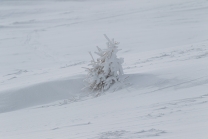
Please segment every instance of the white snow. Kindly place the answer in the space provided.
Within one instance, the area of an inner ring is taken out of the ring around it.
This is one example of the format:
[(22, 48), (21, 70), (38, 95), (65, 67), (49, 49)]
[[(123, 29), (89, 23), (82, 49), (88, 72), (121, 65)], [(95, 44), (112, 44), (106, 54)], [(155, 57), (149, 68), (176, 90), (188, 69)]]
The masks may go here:
[[(106, 0), (72, 0), (62, 1), (0, 0), (0, 139), (136, 139), (140, 138), (163, 139), (208, 139), (208, 134), (208, 33), (208, 0), (202, 0)], [(87, 52), (96, 50), (96, 46), (105, 47), (105, 41), (102, 34), (107, 34), (109, 38), (113, 38), (120, 43), (119, 48), (123, 49), (118, 53), (118, 57), (124, 57), (124, 73), (129, 77), (127, 82), (132, 84), (116, 92), (108, 91), (97, 98), (92, 92), (80, 91), (84, 86), (82, 81), (86, 73), (82, 67), (86, 67), (92, 59)]]

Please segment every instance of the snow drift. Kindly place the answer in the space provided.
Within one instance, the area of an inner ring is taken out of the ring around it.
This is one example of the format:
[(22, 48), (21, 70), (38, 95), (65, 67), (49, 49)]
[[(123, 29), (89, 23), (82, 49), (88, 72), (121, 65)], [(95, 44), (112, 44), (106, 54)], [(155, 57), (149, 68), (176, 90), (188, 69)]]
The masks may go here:
[(79, 77), (70, 77), (72, 78), (59, 80), (49, 82), (45, 82), (29, 86), (22, 88), (10, 90), (2, 92), (0, 92), (0, 104), (1, 102), (0, 109), (0, 113), (17, 110), (20, 109), (29, 107), (48, 103), (53, 102), (58, 100), (69, 99), (75, 97), (80, 94), (81, 90), (82, 87), (83, 89), (83, 79)]

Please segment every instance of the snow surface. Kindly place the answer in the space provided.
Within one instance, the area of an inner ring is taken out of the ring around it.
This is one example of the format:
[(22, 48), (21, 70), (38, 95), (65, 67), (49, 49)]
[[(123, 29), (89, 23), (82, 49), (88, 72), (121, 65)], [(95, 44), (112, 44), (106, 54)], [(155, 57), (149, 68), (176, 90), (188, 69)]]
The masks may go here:
[[(0, 0), (0, 139), (136, 139), (140, 138), (163, 139), (208, 139), (208, 36), (208, 0), (95, 0), (40, 1), (20, 0)], [(129, 76), (128, 82), (132, 84), (116, 92), (109, 91), (96, 98), (93, 93), (81, 91), (84, 86), (82, 81), (86, 73), (82, 67), (86, 67), (90, 60), (89, 51), (95, 51), (97, 46), (104, 49), (106, 41), (103, 34), (120, 42), (120, 48), (119, 57), (124, 57), (124, 73)]]

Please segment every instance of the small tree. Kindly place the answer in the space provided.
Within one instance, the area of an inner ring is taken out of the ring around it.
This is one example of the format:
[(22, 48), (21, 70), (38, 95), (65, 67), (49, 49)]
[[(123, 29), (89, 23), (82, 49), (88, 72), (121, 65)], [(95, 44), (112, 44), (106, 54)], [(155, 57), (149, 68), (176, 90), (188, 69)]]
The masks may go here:
[(88, 73), (88, 74), (85, 80), (83, 81), (87, 82), (87, 84), (86, 88), (88, 88), (93, 91), (101, 91), (101, 92), (105, 91), (111, 87), (114, 83), (123, 81), (122, 80), (123, 72), (122, 63), (124, 62), (123, 58), (117, 58), (117, 52), (119, 51), (118, 46), (119, 43), (115, 41), (113, 40), (115, 39), (110, 40), (106, 35), (104, 35), (108, 42), (107, 43), (107, 48), (105, 49), (101, 49), (98, 47), (97, 46), (98, 52), (94, 52), (100, 57), (95, 60), (90, 51), (90, 54), (92, 58), (91, 62), (89, 65), (93, 67), (89, 68), (85, 68)]

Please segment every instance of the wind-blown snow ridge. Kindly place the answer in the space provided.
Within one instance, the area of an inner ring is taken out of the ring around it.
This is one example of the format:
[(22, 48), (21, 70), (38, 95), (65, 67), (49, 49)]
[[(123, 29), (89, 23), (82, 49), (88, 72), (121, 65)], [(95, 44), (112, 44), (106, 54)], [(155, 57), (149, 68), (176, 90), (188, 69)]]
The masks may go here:
[(0, 113), (12, 111), (38, 105), (45, 104), (65, 99), (69, 99), (77, 96), (80, 95), (81, 89), (79, 88), (83, 88), (83, 78), (77, 77), (70, 77), (72, 78), (46, 82), (45, 82), (29, 86), (23, 88), (10, 90), (6, 91), (0, 93), (0, 103), (1, 101), (0, 109)]

